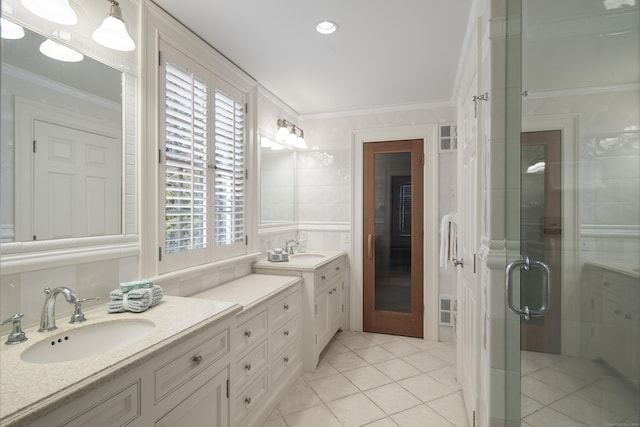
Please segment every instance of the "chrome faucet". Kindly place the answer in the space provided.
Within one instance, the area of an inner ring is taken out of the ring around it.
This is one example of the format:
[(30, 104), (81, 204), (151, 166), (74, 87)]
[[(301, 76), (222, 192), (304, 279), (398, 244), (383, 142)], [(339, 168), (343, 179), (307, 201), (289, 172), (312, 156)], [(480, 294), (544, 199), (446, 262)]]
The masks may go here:
[(78, 300), (77, 296), (69, 287), (57, 287), (52, 290), (48, 287), (44, 288), (45, 300), (42, 311), (40, 326), (37, 332), (46, 332), (55, 330), (57, 328), (55, 324), (55, 304), (56, 296), (61, 293), (63, 294), (67, 302), (74, 305)]
[(294, 255), (293, 246), (289, 247), (289, 244), (293, 242), (294, 244), (298, 244), (298, 243), (295, 239), (291, 239), (287, 241), (285, 245), (285, 252), (286, 252), (291, 255)]

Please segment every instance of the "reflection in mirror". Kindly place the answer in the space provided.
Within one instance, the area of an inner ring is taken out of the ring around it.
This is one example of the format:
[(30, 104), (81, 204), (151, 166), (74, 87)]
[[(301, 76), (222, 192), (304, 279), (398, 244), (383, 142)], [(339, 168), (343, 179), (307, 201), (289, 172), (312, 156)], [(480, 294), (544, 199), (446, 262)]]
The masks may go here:
[(41, 51), (46, 38), (24, 27), (24, 37), (17, 39), (2, 39), (1, 53), (2, 63), (2, 112), (1, 135), (2, 181), (0, 189), (2, 232), (2, 242), (114, 235), (122, 233), (122, 72), (65, 47), (60, 50), (75, 54), (75, 62), (67, 62), (47, 56)]
[(260, 166), (261, 226), (266, 227), (287, 224), (295, 221), (295, 152), (288, 149), (266, 137), (260, 136)]

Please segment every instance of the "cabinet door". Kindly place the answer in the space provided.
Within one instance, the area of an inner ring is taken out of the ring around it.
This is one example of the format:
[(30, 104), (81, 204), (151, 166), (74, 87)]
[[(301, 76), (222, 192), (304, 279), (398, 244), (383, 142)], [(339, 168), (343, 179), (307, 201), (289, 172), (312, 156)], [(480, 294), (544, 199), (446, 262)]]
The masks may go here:
[(228, 367), (221, 371), (160, 419), (154, 425), (160, 427), (168, 427), (180, 425), (189, 426), (229, 427), (229, 398), (227, 394), (227, 384), (229, 377), (229, 371)]
[(329, 288), (325, 288), (316, 295), (315, 320), (315, 345), (319, 352), (330, 338), (330, 323), (329, 300)]
[(330, 304), (330, 312), (331, 336), (340, 328), (342, 316), (342, 291), (341, 286), (342, 284), (341, 279), (333, 283), (329, 292)]

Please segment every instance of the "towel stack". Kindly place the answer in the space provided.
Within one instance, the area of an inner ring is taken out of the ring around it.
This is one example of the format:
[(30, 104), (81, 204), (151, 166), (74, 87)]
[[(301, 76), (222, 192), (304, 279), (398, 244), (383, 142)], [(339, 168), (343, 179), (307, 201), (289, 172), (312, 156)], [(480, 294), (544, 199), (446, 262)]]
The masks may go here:
[(153, 284), (151, 280), (140, 280), (142, 281), (127, 282), (121, 283), (119, 288), (110, 292), (111, 301), (107, 303), (107, 312), (112, 313), (117, 313), (126, 311), (137, 312), (142, 312), (158, 304), (161, 300), (163, 296), (163, 292), (161, 287)]

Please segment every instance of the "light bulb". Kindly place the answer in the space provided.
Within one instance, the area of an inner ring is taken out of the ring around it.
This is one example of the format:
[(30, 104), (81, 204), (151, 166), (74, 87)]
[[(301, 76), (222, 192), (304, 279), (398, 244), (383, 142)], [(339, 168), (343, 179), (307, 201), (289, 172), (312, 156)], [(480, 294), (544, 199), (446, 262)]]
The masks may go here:
[(122, 12), (118, 2), (114, 0), (110, 0), (111, 2), (110, 11), (107, 17), (105, 18), (100, 27), (95, 30), (92, 35), (93, 40), (105, 47), (121, 51), (131, 51), (135, 49), (135, 43), (128, 33), (122, 16)]
[(84, 56), (80, 53), (72, 49), (49, 39), (42, 42), (39, 49), (41, 53), (53, 59), (65, 62), (79, 62), (83, 60)]
[(14, 23), (8, 20), (3, 17), (0, 17), (0, 32), (1, 38), (6, 39), (12, 39), (14, 40), (23, 38), (25, 34), (24, 30), (21, 26)]

